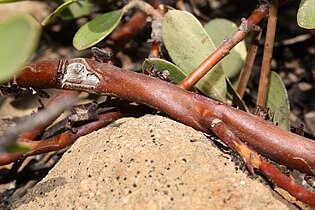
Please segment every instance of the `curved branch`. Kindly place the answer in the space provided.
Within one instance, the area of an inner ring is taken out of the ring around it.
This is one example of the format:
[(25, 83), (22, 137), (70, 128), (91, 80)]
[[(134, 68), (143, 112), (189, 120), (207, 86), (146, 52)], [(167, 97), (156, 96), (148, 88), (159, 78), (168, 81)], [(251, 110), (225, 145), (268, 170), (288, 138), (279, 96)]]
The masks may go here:
[[(183, 123), (205, 132), (211, 133), (211, 123), (207, 120), (214, 115), (221, 119), (240, 139), (256, 151), (264, 156), (269, 158), (279, 163), (309, 174), (315, 175), (315, 141), (303, 137), (289, 132), (275, 126), (271, 123), (232, 107), (194, 93), (189, 92), (169, 83), (144, 75), (121, 69), (112, 65), (99, 63), (92, 60), (80, 58), (76, 58), (65, 61), (35, 62), (27, 66), (17, 79), (17, 84), (23, 87), (48, 88), (59, 88), (75, 90), (81, 90), (102, 95), (113, 95), (125, 100), (132, 101), (147, 105), (162, 112)], [(75, 74), (78, 78), (73, 78)]]

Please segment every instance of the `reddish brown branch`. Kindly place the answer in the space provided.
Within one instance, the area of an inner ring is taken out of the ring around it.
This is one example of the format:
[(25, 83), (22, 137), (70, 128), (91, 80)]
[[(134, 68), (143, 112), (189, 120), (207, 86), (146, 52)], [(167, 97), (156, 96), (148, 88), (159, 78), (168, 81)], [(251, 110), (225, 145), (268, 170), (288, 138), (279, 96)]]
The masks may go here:
[[(25, 68), (17, 79), (17, 84), (23, 87), (50, 88), (60, 88), (76, 90), (82, 90), (102, 95), (113, 95), (125, 100), (132, 101), (148, 105), (153, 108), (159, 110), (177, 120), (204, 132), (210, 133), (214, 132), (221, 137), (234, 142), (234, 146), (230, 147), (236, 151), (241, 151), (241, 154), (248, 166), (252, 165), (268, 177), (273, 179), (273, 181), (281, 183), (282, 178), (273, 169), (269, 171), (264, 165), (264, 161), (247, 147), (252, 148), (260, 154), (273, 160), (279, 163), (309, 174), (315, 175), (315, 141), (300, 136), (281, 129), (266, 121), (260, 118), (232, 107), (197, 94), (190, 92), (166, 82), (155, 78), (118, 68), (109, 64), (96, 62), (88, 59), (77, 58), (65, 61), (37, 62), (32, 63)], [(281, 186), (288, 190), (292, 190), (291, 194), (306, 202), (309, 197), (307, 191), (301, 195), (295, 191), (300, 189), (293, 184), (289, 184), (288, 180)], [(215, 128), (213, 121), (214, 118), (219, 120), (226, 125), (226, 137), (222, 136)], [(238, 138), (246, 144), (241, 144), (234, 139)], [(64, 142), (60, 136), (58, 141)], [(52, 78), (47, 78), (48, 74)], [(54, 149), (59, 148), (55, 145)], [(54, 83), (48, 81), (55, 81), (55, 85)]]
[[(78, 92), (75, 91), (61, 90), (56, 95), (45, 107), (45, 109), (49, 109), (54, 107), (56, 103), (62, 103), (62, 101), (68, 100), (69, 97), (76, 97), (78, 96)], [(20, 136), (21, 139), (26, 139), (33, 140), (41, 134), (56, 118), (53, 118), (48, 121), (48, 120), (44, 123), (42, 124), (38, 127), (34, 128), (31, 130), (26, 132), (21, 135)], [(59, 117), (58, 115), (55, 117)]]
[(250, 17), (246, 20), (243, 20), (237, 31), (233, 35), (223, 42), (221, 46), (219, 47), (202, 63), (187, 77), (183, 81), (179, 83), (179, 86), (185, 89), (189, 89), (195, 85), (205, 74), (209, 71), (221, 60), (227, 55), (228, 55), (230, 50), (237, 44), (244, 39), (249, 32), (253, 30), (258, 30), (259, 27), (257, 26), (268, 14), (269, 7), (266, 2), (262, 1), (258, 8), (254, 10)]
[(77, 132), (73, 132), (70, 130), (64, 132), (64, 133), (51, 137), (51, 138), (38, 141), (33, 141), (21, 137), (17, 140), (30, 146), (32, 150), (26, 153), (8, 153), (0, 155), (0, 165), (4, 165), (13, 162), (22, 158), (38, 154), (59, 150), (74, 143), (80, 136), (83, 136), (96, 130), (107, 125), (112, 122), (118, 119), (125, 117), (131, 117), (140, 116), (147, 112), (150, 109), (146, 108), (132, 105), (126, 105), (121, 107), (113, 109), (104, 113), (99, 116), (99, 120), (88, 123), (76, 128)]
[(262, 61), (261, 71), (259, 84), (258, 93), (256, 105), (262, 106), (262, 107), (266, 106), (267, 97), (268, 95), (269, 79), (271, 63), (272, 56), (274, 43), (276, 27), (277, 23), (277, 19), (279, 3), (279, 0), (271, 0), (270, 11), (268, 19), (267, 29), (266, 34), (264, 50)]
[[(227, 124), (232, 131), (243, 141), (253, 148), (259, 153), (277, 162), (300, 171), (315, 175), (315, 142), (300, 136), (291, 133), (274, 126), (270, 123), (259, 118), (223, 104), (196, 94), (191, 93), (175, 86), (148, 76), (135, 73), (118, 68), (108, 64), (102, 64), (91, 60), (79, 58), (61, 62), (62, 68), (57, 68), (58, 61), (44, 62), (35, 62), (27, 66), (16, 81), (20, 86), (27, 87), (32, 86), (38, 88), (60, 88), (82, 90), (102, 95), (113, 95), (129, 101), (133, 101), (148, 105), (167, 114), (175, 119), (202, 131), (209, 132), (210, 125), (201, 123), (210, 115), (215, 115)], [(67, 79), (73, 66), (77, 66), (86, 70), (86, 74), (91, 75), (91, 79), (77, 80)], [(48, 81), (55, 81), (54, 85)], [(51, 78), (46, 77), (51, 74)], [(36, 78), (42, 78), (38, 81)]]
[(280, 172), (275, 166), (271, 164), (257, 153), (251, 149), (245, 144), (236, 136), (234, 134), (222, 120), (214, 116), (210, 116), (212, 117), (207, 118), (211, 124), (212, 131), (223, 141), (232, 149), (240, 155), (243, 159), (249, 171), (254, 175), (254, 168), (256, 170), (278, 186), (288, 191), (291, 195), (304, 202), (312, 206), (315, 206), (315, 195)]
[(146, 24), (147, 23), (146, 18), (147, 18), (146, 14), (141, 11), (136, 11), (136, 12), (128, 21), (115, 31), (111, 34), (107, 42), (106, 43), (111, 46), (115, 50), (119, 50), (125, 47), (126, 43), (128, 43)]

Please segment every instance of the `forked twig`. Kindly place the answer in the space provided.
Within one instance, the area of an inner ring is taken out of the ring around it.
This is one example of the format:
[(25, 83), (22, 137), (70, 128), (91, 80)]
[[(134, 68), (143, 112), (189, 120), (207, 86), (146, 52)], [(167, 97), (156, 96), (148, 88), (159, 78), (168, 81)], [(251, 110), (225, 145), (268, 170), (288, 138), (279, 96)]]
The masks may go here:
[(241, 24), (236, 32), (232, 36), (228, 38), (204, 61), (189, 75), (184, 80), (179, 83), (179, 86), (185, 89), (189, 89), (192, 87), (208, 72), (221, 60), (227, 55), (228, 55), (231, 49), (246, 37), (249, 32), (254, 31), (260, 30), (258, 25), (268, 14), (269, 8), (269, 4), (265, 1), (260, 1), (260, 5), (256, 8), (248, 19), (243, 19)]

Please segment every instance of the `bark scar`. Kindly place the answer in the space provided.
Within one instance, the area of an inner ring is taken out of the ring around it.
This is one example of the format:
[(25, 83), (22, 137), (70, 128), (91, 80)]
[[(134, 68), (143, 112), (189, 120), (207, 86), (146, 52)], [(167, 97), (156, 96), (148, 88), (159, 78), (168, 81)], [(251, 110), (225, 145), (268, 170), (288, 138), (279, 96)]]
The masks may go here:
[(82, 89), (91, 88), (95, 88), (100, 82), (100, 80), (97, 75), (90, 70), (89, 66), (86, 61), (82, 58), (78, 58), (76, 59), (71, 59), (67, 61), (61, 61), (59, 66), (58, 73), (58, 80), (61, 85), (62, 89), (64, 87), (76, 87)]

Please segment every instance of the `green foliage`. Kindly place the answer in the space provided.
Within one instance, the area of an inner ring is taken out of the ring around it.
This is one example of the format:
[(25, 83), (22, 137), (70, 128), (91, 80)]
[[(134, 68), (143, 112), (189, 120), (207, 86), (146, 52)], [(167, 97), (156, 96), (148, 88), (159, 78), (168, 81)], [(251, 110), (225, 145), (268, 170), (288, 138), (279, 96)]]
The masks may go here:
[[(170, 82), (174, 84), (177, 84), (187, 77), (187, 74), (182, 70), (178, 67), (172, 63), (162, 59), (155, 58), (151, 58), (145, 60), (142, 66), (142, 69), (149, 69), (154, 65), (157, 69), (158, 74), (162, 73), (165, 70), (167, 70), (170, 74), (168, 78), (172, 80)], [(192, 90), (195, 90), (193, 87)]]
[(13, 75), (18, 73), (20, 69), (31, 57), (36, 48), (39, 41), (40, 36), (41, 28), (40, 24), (30, 15), (22, 13), (11, 17), (4, 22), (0, 24), (0, 61), (1, 65), (0, 70), (0, 83), (3, 83), (9, 80)]
[[(246, 47), (245, 45), (245, 41), (242, 41), (238, 44), (231, 50), (229, 55), (224, 58), (220, 62), (224, 71), (226, 76), (232, 81), (236, 80), (243, 66), (247, 53)], [(226, 38), (230, 36), (236, 31), (237, 31), (237, 25), (233, 22), (226, 19), (221, 18), (217, 18), (210, 21), (204, 26), (204, 28), (208, 34), (210, 36), (216, 47), (219, 47)]]
[(275, 72), (271, 71), (270, 78), (270, 80), (268, 92), (267, 104), (266, 106), (271, 110), (269, 111), (274, 112), (274, 123), (278, 123), (278, 127), (288, 130), (290, 129), (290, 123), (289, 116), (290, 110), (288, 97), (286, 89), (279, 75)]
[(170, 74), (169, 77), (171, 80), (170, 82), (174, 84), (178, 84), (181, 81), (187, 76), (186, 73), (179, 68), (175, 65), (165, 60), (156, 58), (149, 58), (151, 59), (146, 59), (143, 64), (142, 67), (143, 71), (145, 69), (150, 69), (153, 65), (157, 68), (158, 72), (158, 73), (162, 73), (163, 70), (168, 70)]
[(307, 29), (314, 29), (315, 27), (315, 0), (301, 0), (298, 11), (297, 16), (297, 22), (300, 27)]
[(93, 8), (94, 4), (84, 1), (78, 1), (73, 4), (72, 4), (67, 8), (65, 10), (61, 11), (60, 15), (61, 19), (66, 20), (76, 19), (80, 17), (85, 16), (90, 14)]
[(121, 10), (117, 10), (109, 12), (95, 18), (81, 27), (75, 35), (73, 39), (73, 45), (79, 50), (83, 50), (88, 48), (94, 45), (102, 40), (112, 32), (119, 23), (123, 15), (124, 11), (123, 9), (119, 9)]
[[(171, 10), (164, 15), (162, 26), (162, 35), (167, 50), (174, 63), (188, 75), (212, 53), (216, 49), (214, 44), (197, 19), (192, 15), (190, 13), (176, 10)], [(212, 98), (225, 102), (227, 90), (224, 73), (219, 63), (197, 83), (196, 86), (200, 91)]]
[(74, 19), (89, 14), (93, 6), (93, 4), (84, 1), (76, 0), (69, 0), (67, 1), (66, 1), (62, 4), (54, 11), (42, 21), (42, 25), (44, 26), (52, 22), (53, 22), (56, 17), (60, 17), (65, 20), (70, 19)]

